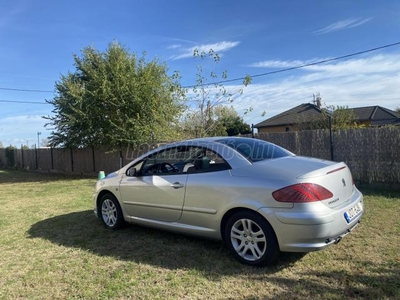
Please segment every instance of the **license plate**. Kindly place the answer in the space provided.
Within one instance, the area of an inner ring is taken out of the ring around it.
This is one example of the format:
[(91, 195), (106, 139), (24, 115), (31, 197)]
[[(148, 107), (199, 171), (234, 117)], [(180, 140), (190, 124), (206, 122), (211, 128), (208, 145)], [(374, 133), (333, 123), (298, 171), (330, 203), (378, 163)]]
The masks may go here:
[(356, 205), (352, 207), (347, 211), (344, 214), (345, 220), (346, 218), (347, 223), (349, 223), (357, 217), (362, 211), (362, 207), (360, 203), (357, 203)]

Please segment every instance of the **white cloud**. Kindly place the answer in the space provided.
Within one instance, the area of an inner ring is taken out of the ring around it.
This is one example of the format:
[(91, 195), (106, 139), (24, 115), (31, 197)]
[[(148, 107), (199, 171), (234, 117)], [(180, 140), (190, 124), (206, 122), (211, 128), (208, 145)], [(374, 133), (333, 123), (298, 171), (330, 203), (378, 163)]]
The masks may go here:
[(227, 51), (237, 46), (241, 42), (237, 41), (224, 41), (220, 42), (211, 44), (204, 44), (191, 47), (187, 48), (183, 48), (181, 49), (181, 53), (170, 57), (170, 59), (175, 60), (193, 57), (194, 51), (197, 50), (200, 52), (204, 52), (203, 51), (207, 53), (212, 49), (214, 52), (219, 53)]
[(327, 64), (323, 64), (306, 67), (306, 69), (314, 71), (327, 72), (337, 74), (344, 74), (346, 75), (364, 73), (373, 73), (394, 72), (400, 69), (400, 55), (375, 55), (375, 56), (335, 62)]
[(358, 19), (360, 18), (349, 18), (351, 19), (341, 20), (336, 22), (325, 27), (314, 32), (317, 35), (324, 34), (340, 30), (354, 28), (363, 25), (363, 24), (368, 22), (374, 18)]
[(253, 63), (247, 66), (250, 66), (248, 67), (268, 68), (289, 68), (301, 66), (320, 61), (330, 59), (328, 58), (313, 58), (315, 59), (305, 61), (301, 60), (284, 61), (278, 60), (269, 60)]
[(169, 46), (168, 45), (167, 49), (177, 49), (182, 47), (182, 45), (180, 44), (174, 44)]
[(21, 115), (19, 116), (7, 117), (0, 120), (0, 140), (4, 146), (12, 145), (16, 146), (20, 146), (22, 144), (27, 144), (32, 145), (33, 143), (37, 143), (37, 131), (41, 132), (40, 139), (47, 137), (48, 133), (44, 128), (44, 124), (48, 122), (39, 115)]
[[(255, 124), (300, 104), (312, 102), (312, 94), (320, 93), (323, 101), (328, 105), (337, 105), (354, 107), (379, 105), (393, 110), (400, 105), (400, 54), (380, 54), (373, 56), (353, 59), (315, 66), (307, 67), (308, 72), (298, 75), (289, 75), (282, 79), (275, 81), (273, 76), (262, 77), (265, 82), (252, 84), (245, 88), (243, 95), (236, 98), (233, 104), (237, 111), (242, 114), (247, 109), (252, 107), (253, 111), (243, 118), (246, 122)], [(262, 111), (266, 111), (266, 115), (261, 117)]]
[(184, 39), (172, 37), (163, 36), (165, 37), (162, 37), (162, 39), (170, 42), (173, 41), (171, 42), (178, 44), (176, 43), (182, 44), (180, 43), (189, 44), (198, 44), (195, 41)]

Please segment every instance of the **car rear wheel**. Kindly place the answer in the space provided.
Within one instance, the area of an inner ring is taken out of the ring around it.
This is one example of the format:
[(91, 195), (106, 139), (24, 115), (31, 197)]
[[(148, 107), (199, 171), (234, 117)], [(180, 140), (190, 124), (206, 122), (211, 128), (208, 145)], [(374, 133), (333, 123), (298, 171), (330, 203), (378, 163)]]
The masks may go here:
[(111, 229), (116, 230), (120, 228), (124, 225), (124, 220), (121, 208), (117, 199), (113, 195), (109, 194), (106, 194), (101, 197), (100, 203), (101, 219), (105, 227)]
[(241, 212), (238, 212), (231, 216), (228, 221), (225, 230), (225, 241), (236, 259), (242, 263), (254, 266), (264, 266), (276, 262), (280, 252), (277, 240), (274, 232), (272, 228), (266, 220), (258, 214), (248, 211)]

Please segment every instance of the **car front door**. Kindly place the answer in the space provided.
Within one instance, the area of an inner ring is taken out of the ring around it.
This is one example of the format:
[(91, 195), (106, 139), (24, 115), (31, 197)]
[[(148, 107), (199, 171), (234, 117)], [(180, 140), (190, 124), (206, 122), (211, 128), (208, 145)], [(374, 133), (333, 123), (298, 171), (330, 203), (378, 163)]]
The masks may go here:
[(170, 222), (178, 221), (181, 217), (184, 200), (187, 176), (181, 157), (186, 154), (181, 153), (185, 149), (175, 147), (167, 149), (152, 155), (133, 167), (137, 171), (130, 171), (133, 175), (123, 175), (120, 184), (120, 194), (126, 213), (132, 217), (135, 217)]

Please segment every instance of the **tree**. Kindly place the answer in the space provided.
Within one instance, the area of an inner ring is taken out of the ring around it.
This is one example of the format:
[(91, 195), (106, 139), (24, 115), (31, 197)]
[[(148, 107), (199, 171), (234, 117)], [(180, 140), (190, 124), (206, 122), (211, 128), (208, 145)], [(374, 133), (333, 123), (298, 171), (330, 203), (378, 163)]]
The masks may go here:
[(227, 107), (229, 106), (219, 106), (215, 108), (215, 114), (217, 117), (217, 121), (225, 128), (226, 135), (231, 136), (235, 136), (241, 134), (247, 134), (251, 133), (251, 128), (249, 124), (243, 122), (243, 118), (241, 118), (233, 107), (233, 106)]
[[(358, 124), (357, 121), (357, 117), (352, 109), (349, 109), (348, 106), (328, 106), (328, 108), (327, 109), (331, 112), (332, 116), (332, 128), (335, 130), (343, 129), (358, 128), (363, 127), (363, 125)], [(327, 110), (324, 110), (323, 115), (327, 116)]]
[(0, 142), (0, 149), (3, 149), (4, 147), (1, 141)]
[(214, 108), (209, 108), (209, 112), (207, 114), (207, 118), (205, 123), (204, 120), (204, 116), (200, 111), (194, 110), (186, 112), (185, 116), (181, 122), (180, 127), (180, 131), (183, 138), (188, 138), (210, 136), (223, 136), (227, 135), (226, 130), (222, 123), (214, 118)]
[(6, 147), (5, 150), (5, 155), (7, 163), (7, 166), (11, 167), (15, 167), (15, 153), (16, 147), (9, 145), (11, 146)]
[(399, 113), (400, 113), (400, 106), (399, 106), (394, 110)]
[[(191, 90), (187, 91), (187, 99), (189, 104), (181, 124), (182, 131), (185, 137), (199, 137), (221, 135), (226, 135), (226, 129), (221, 122), (217, 122), (217, 117), (215, 113), (215, 109), (220, 106), (232, 103), (235, 95), (239, 95), (243, 93), (243, 87), (226, 88), (221, 82), (227, 80), (227, 71), (222, 71), (219, 76), (215, 70), (209, 71), (210, 76), (205, 75), (206, 71), (202, 66), (197, 65), (196, 84)], [(211, 58), (216, 65), (220, 60), (220, 56), (211, 49), (207, 52), (195, 50), (193, 55), (195, 59), (200, 59), (204, 61)], [(244, 87), (250, 84), (251, 80), (250, 76), (246, 76), (242, 83)]]
[(146, 54), (139, 58), (134, 54), (130, 54), (126, 48), (115, 42), (110, 44), (105, 52), (100, 52), (91, 47), (87, 47), (82, 50), (82, 57), (74, 55), (75, 72), (62, 75), (55, 85), (56, 97), (46, 101), (54, 106), (53, 115), (43, 117), (49, 121), (45, 127), (55, 128), (49, 137), (50, 146), (79, 147), (100, 145), (119, 146), (133, 143), (137, 144), (157, 140), (168, 139), (172, 133), (171, 125), (175, 124), (182, 111), (183, 107), (180, 101), (182, 94), (176, 76), (167, 76), (167, 67), (156, 59), (146, 62)]
[[(211, 110), (208, 112), (209, 116), (208, 120), (205, 126), (206, 130), (203, 131), (207, 136), (235, 136), (241, 134), (246, 134), (251, 133), (251, 129), (249, 124), (245, 123), (232, 106), (220, 105), (209, 109)], [(187, 117), (182, 124), (181, 124), (186, 137), (192, 137), (202, 131), (202, 128), (199, 124), (201, 123), (200, 116), (202, 115), (197, 111), (193, 112), (190, 112), (190, 117), (186, 116)]]
[(43, 138), (41, 141), (40, 145), (43, 147), (50, 147), (49, 141), (48, 138)]

